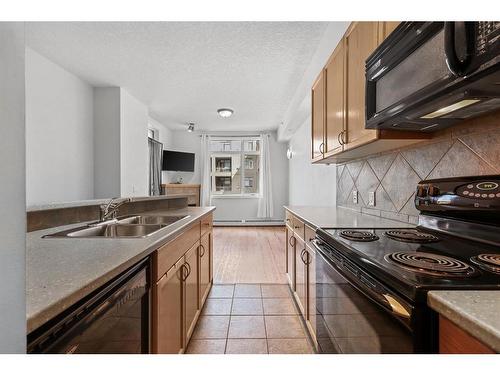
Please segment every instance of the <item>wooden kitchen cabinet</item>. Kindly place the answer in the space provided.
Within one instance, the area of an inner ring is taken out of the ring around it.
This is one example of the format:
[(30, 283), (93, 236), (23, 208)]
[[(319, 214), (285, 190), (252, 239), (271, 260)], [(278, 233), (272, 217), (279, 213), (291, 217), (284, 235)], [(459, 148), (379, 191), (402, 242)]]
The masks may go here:
[(212, 281), (212, 272), (211, 272), (213, 261), (212, 238), (212, 231), (210, 231), (202, 235), (199, 252), (198, 251), (199, 259), (199, 272), (200, 276), (199, 289), (200, 306), (204, 306), (203, 305), (209, 293)]
[(194, 330), (200, 309), (198, 293), (199, 286), (198, 283), (199, 278), (198, 273), (198, 252), (200, 248), (199, 244), (197, 242), (185, 255), (185, 262), (184, 264), (187, 269), (187, 273), (185, 279), (185, 299), (184, 303), (185, 307), (184, 321), (185, 325), (184, 324), (186, 342), (188, 342)]
[(455, 324), (446, 318), (440, 315), (439, 318), (439, 354), (495, 354), (494, 350), (487, 346)]
[[(151, 331), (153, 353), (171, 354), (184, 352), (196, 325), (198, 318), (211, 288), (213, 275), (212, 244), (212, 214), (203, 217), (186, 229), (171, 241), (157, 250), (153, 255), (153, 276), (152, 321)], [(202, 228), (206, 228), (202, 234)]]
[(307, 283), (308, 279), (307, 270), (308, 266), (305, 251), (305, 242), (297, 237), (295, 249), (295, 265), (296, 269), (295, 278), (295, 297), (300, 311), (303, 317), (307, 318), (307, 291), (308, 287)]
[(316, 344), (316, 264), (316, 251), (312, 243), (315, 238), (315, 229), (307, 225), (305, 226), (305, 246), (307, 254), (306, 257), (308, 265), (307, 272), (307, 288), (306, 292), (307, 298), (307, 307), (306, 324), (313, 340)]
[(296, 290), (295, 289), (295, 253), (296, 237), (295, 239), (292, 226), (287, 224), (286, 227), (286, 272), (289, 285), (292, 291)]
[(326, 114), (325, 132), (324, 136), (325, 140), (325, 153), (324, 158), (343, 151), (343, 146), (341, 141), (345, 128), (345, 103), (344, 99), (345, 83), (344, 71), (345, 61), (345, 53), (344, 40), (341, 40), (331, 56), (325, 68), (326, 84), (325, 90), (326, 94), (325, 98), (326, 104), (325, 108)]
[(325, 117), (325, 83), (324, 72), (321, 71), (312, 88), (311, 94), (312, 100), (312, 157), (313, 161), (322, 160), (324, 157)]
[[(315, 260), (316, 253), (312, 243), (315, 237), (315, 229), (304, 222), (286, 210), (286, 217), (288, 220), (286, 226), (286, 253), (287, 263), (286, 267), (289, 284), (295, 300), (309, 332), (316, 346), (316, 283)], [(302, 225), (292, 225), (299, 222)]]
[(384, 39), (388, 37), (401, 23), (400, 21), (387, 21), (383, 22), (379, 22), (380, 26), (379, 31), (383, 37), (382, 39)]
[(320, 73), (312, 88), (312, 162), (325, 163), (345, 162), (351, 160), (409, 145), (433, 137), (428, 133), (366, 129), (365, 100), (365, 64), (366, 60), (389, 34), (398, 26), (399, 22), (352, 22), (342, 39), (334, 50), (325, 67)]
[(184, 350), (183, 329), (182, 323), (183, 321), (183, 280), (185, 272), (184, 263), (184, 258), (182, 258), (167, 271), (162, 278), (153, 285), (153, 317), (152, 326), (156, 328), (152, 330), (153, 352), (158, 353), (180, 353)]
[(378, 134), (377, 130), (365, 129), (365, 61), (370, 54), (375, 50), (379, 43), (379, 22), (354, 22), (350, 27), (345, 37), (346, 55), (346, 89), (347, 93), (346, 100), (347, 109), (346, 107), (347, 119), (346, 132), (344, 148), (349, 149), (356, 147), (360, 145), (377, 139)]

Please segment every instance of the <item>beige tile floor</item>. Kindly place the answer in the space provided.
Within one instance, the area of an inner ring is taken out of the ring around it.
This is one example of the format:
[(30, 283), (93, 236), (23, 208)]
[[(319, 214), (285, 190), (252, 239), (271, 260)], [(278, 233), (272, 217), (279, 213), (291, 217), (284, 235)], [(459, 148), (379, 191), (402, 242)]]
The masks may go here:
[(212, 289), (199, 319), (186, 353), (192, 354), (311, 354), (313, 350), (287, 284), (215, 284)]

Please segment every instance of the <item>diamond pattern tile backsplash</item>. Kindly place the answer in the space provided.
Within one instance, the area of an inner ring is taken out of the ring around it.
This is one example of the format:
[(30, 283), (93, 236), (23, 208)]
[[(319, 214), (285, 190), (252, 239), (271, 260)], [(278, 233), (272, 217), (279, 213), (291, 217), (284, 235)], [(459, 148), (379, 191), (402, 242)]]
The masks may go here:
[[(420, 180), (435, 178), (493, 174), (500, 174), (500, 112), (484, 118), (475, 119), (441, 133), (433, 139), (411, 147), (373, 156), (341, 165), (337, 165), (337, 205), (350, 208), (370, 214), (402, 221), (416, 223), (418, 214), (413, 202), (416, 185)], [(368, 198), (371, 191), (375, 191), (375, 206), (368, 206)], [(353, 191), (358, 190), (358, 204), (353, 203)]]

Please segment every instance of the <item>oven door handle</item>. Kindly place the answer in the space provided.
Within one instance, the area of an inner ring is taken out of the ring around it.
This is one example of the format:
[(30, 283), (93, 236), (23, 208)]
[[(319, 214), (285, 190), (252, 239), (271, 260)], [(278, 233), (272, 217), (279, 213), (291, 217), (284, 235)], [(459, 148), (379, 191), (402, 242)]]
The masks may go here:
[(322, 260), (332, 267), (351, 283), (352, 286), (362, 293), (368, 298), (393, 315), (397, 316), (401, 320), (407, 325), (410, 326), (412, 311), (412, 307), (397, 297), (391, 292), (380, 285), (371, 287), (366, 284), (369, 282), (363, 282), (359, 277), (352, 275), (352, 272), (346, 271), (346, 267), (340, 266), (331, 260), (327, 259), (327, 255), (321, 246), (321, 242), (316, 239), (311, 242), (316, 249)]

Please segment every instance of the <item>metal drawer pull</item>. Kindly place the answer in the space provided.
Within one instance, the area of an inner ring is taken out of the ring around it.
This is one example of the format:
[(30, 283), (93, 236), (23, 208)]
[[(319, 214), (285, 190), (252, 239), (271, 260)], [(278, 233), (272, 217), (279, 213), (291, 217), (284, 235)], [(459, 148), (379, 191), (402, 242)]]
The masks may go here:
[(319, 147), (319, 150), (321, 154), (324, 154), (324, 143), (321, 143)]
[(205, 249), (203, 245), (201, 243), (200, 245), (200, 249), (204, 250), (202, 251), (204, 252), (200, 253), (200, 258), (201, 258), (203, 257), (205, 253)]
[[(291, 236), (289, 240), (290, 247), (291, 246), (295, 246), (296, 242), (296, 238), (293, 236)], [(292, 244), (292, 240), (293, 238), (293, 242)]]

